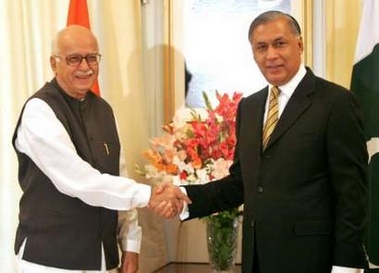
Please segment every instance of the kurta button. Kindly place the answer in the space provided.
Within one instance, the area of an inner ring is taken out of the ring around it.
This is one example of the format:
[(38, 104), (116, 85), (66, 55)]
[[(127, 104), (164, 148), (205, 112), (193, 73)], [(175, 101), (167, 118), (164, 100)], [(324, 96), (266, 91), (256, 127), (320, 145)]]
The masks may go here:
[(263, 193), (264, 192), (264, 188), (260, 186), (257, 188), (258, 193)]

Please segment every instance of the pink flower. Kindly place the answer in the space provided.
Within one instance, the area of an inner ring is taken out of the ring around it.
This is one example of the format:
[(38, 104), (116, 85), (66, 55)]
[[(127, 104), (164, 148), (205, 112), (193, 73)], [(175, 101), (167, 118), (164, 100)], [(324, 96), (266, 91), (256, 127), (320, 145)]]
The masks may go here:
[(185, 184), (192, 183), (206, 183), (213, 179), (219, 179), (229, 174), (228, 170), (231, 164), (233, 159), (236, 140), (235, 131), (235, 117), (238, 104), (242, 97), (242, 93), (235, 92), (232, 96), (225, 94), (222, 95), (216, 92), (216, 97), (218, 101), (218, 105), (213, 109), (205, 93), (203, 94), (208, 109), (183, 109), (177, 112), (172, 123), (164, 125), (165, 134), (161, 137), (157, 137), (151, 140), (151, 148), (147, 149), (143, 154), (148, 163), (143, 168), (137, 167), (138, 172), (148, 178), (153, 177), (159, 177), (160, 180), (169, 180), (176, 184), (179, 183)]
[(213, 164), (213, 169), (211, 173), (212, 177), (215, 179), (219, 179), (224, 177), (228, 175), (229, 173), (229, 167), (231, 166), (232, 162), (231, 160), (226, 160), (223, 158), (218, 158)]

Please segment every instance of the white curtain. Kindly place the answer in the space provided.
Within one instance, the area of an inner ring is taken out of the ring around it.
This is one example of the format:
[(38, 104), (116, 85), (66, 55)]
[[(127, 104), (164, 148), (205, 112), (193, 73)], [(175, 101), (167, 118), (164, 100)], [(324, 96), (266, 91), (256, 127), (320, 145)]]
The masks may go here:
[[(21, 193), (17, 180), (17, 162), (11, 143), (12, 134), (21, 108), (27, 98), (53, 77), (49, 64), (51, 41), (54, 34), (66, 25), (69, 0), (52, 1), (48, 0), (0, 0), (0, 148), (0, 240), (1, 244), (0, 253), (0, 267), (2, 272), (15, 272), (13, 248), (14, 237), (17, 223), (18, 203)], [(141, 9), (139, 0), (87, 0), (92, 30), (99, 39), (100, 49), (103, 56), (99, 79), (101, 95), (112, 105), (120, 126), (120, 136), (127, 158), (127, 166), (130, 176), (139, 179), (134, 172), (134, 164), (139, 163), (141, 151), (147, 146), (147, 132), (150, 125), (146, 120), (146, 95), (143, 86), (141, 55)], [(163, 241), (162, 222), (145, 210), (141, 210), (140, 222), (143, 228), (144, 235), (142, 247), (140, 272), (150, 272), (167, 262), (166, 251)]]

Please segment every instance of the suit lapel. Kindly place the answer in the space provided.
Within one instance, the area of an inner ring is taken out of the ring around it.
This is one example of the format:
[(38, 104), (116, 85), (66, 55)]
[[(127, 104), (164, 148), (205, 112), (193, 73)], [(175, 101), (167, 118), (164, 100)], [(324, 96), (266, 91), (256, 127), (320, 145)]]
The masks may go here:
[(243, 133), (241, 130), (241, 135), (243, 135), (243, 138), (250, 139), (251, 141), (246, 142), (247, 147), (243, 148), (252, 151), (260, 151), (262, 142), (262, 135), (263, 119), (265, 107), (265, 103), (268, 92), (268, 88), (267, 87), (250, 96), (252, 97), (247, 98), (242, 109), (242, 117), (241, 122), (243, 122), (243, 126), (240, 127), (243, 128)]
[(297, 87), (292, 95), (285, 108), (275, 128), (267, 145), (266, 150), (270, 146), (282, 136), (295, 122), (307, 109), (311, 105), (311, 101), (309, 95), (314, 92), (315, 84), (315, 77), (313, 73), (307, 68), (307, 73)]
[[(268, 94), (268, 87), (267, 87), (262, 91), (264, 92), (259, 93), (259, 96), (257, 102), (256, 100), (257, 104), (253, 106), (252, 110), (257, 109), (259, 110), (254, 113), (259, 113), (259, 115), (255, 115), (253, 125), (253, 129), (255, 132), (259, 131), (259, 137), (255, 138), (254, 145), (253, 149), (259, 151), (262, 149), (262, 138), (263, 124), (265, 108), (266, 101)], [(254, 116), (253, 112), (251, 116)]]

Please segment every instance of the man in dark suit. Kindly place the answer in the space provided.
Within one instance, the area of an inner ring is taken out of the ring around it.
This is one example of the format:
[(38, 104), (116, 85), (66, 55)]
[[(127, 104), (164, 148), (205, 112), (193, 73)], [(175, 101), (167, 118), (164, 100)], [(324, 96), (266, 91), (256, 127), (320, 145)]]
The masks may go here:
[[(234, 162), (230, 169), (230, 175), (221, 180), (203, 185), (184, 186), (192, 204), (188, 206), (190, 219), (208, 215), (244, 204), (242, 256), (242, 273), (317, 273), (358, 272), (367, 265), (362, 242), (362, 237), (366, 215), (366, 182), (367, 154), (359, 107), (352, 93), (342, 87), (315, 76), (310, 69), (302, 64), (303, 43), (299, 25), (292, 16), (278, 11), (269, 11), (258, 16), (252, 23), (249, 30), (249, 38), (255, 60), (269, 85), (241, 101), (237, 113), (237, 140)], [(272, 87), (278, 89), (276, 108), (272, 114), (269, 94)]]

